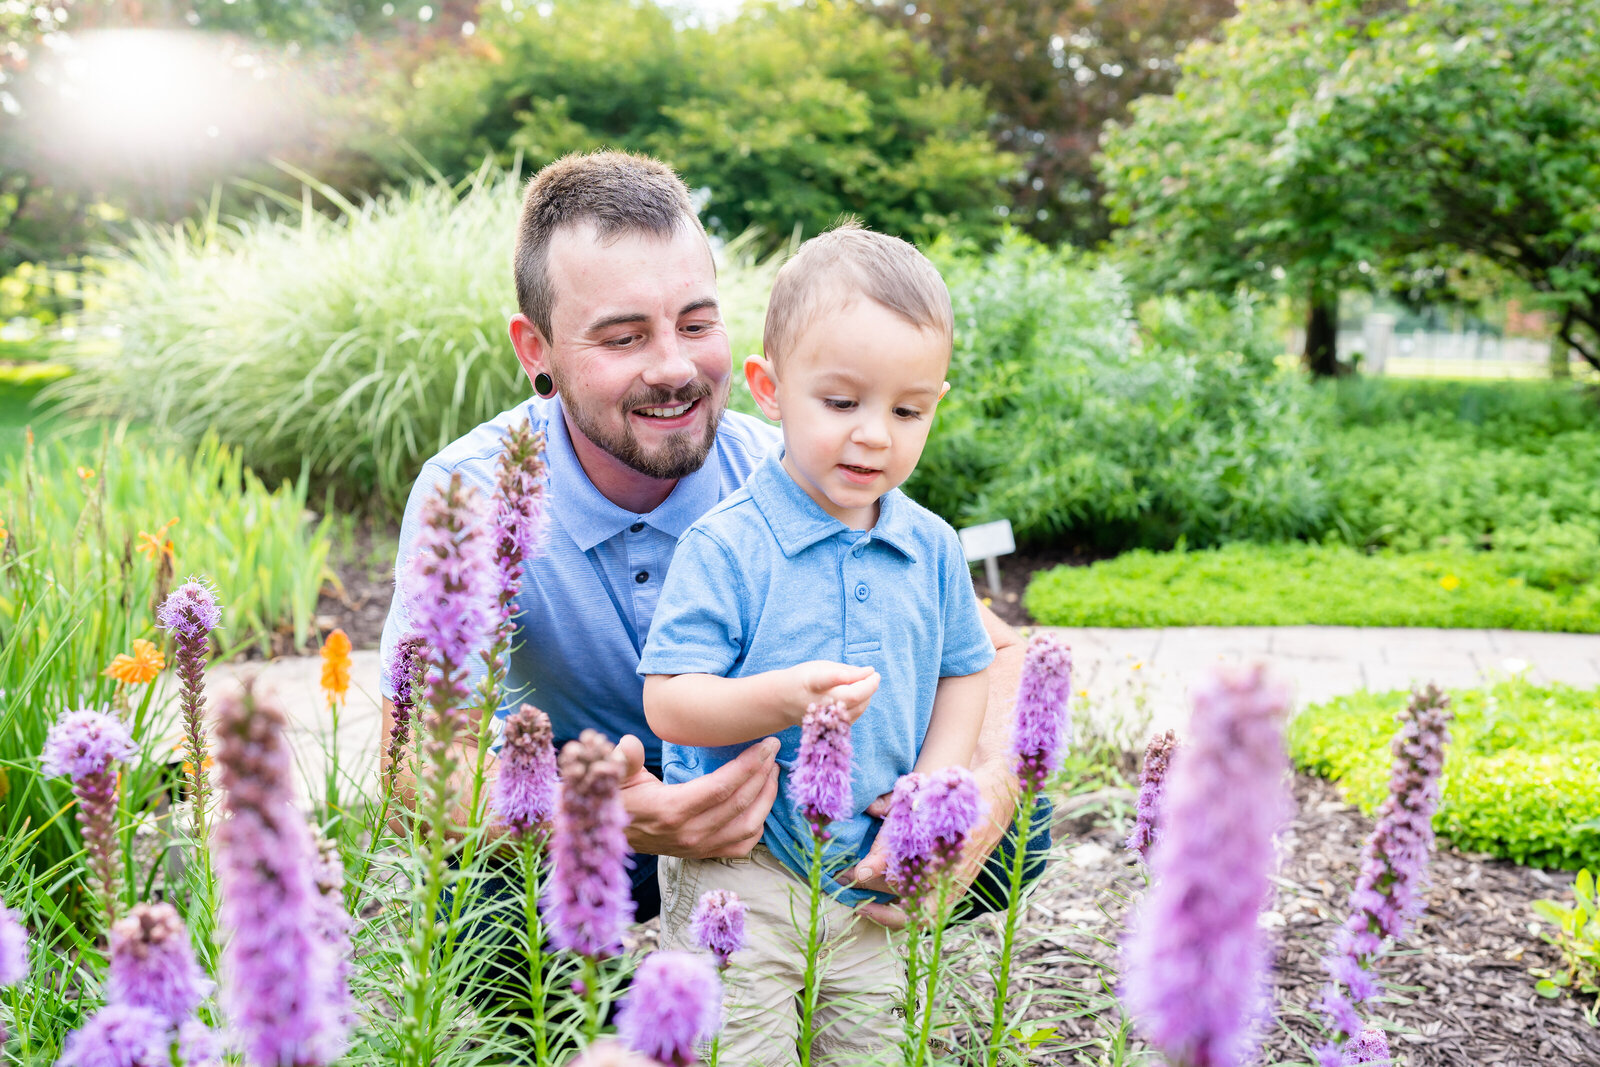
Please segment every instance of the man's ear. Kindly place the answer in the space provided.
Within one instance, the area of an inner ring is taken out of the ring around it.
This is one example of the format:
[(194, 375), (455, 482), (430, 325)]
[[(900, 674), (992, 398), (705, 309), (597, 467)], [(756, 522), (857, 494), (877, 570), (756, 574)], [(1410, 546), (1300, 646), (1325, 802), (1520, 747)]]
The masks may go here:
[(510, 318), (508, 325), (509, 336), (517, 358), (531, 384), (539, 373), (550, 373), (549, 361), (550, 345), (537, 326), (525, 314), (517, 313)]
[(752, 355), (746, 358), (744, 369), (747, 385), (758, 406), (765, 416), (775, 422), (782, 422), (782, 416), (776, 393), (777, 383), (771, 361), (764, 357)]

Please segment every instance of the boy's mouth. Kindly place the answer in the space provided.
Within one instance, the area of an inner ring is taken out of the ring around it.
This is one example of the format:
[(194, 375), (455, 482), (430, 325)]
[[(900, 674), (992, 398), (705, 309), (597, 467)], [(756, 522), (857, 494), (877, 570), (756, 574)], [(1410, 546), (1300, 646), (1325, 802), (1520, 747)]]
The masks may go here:
[(880, 469), (864, 467), (847, 464), (838, 464), (837, 469), (849, 480), (864, 484), (872, 481), (882, 473)]

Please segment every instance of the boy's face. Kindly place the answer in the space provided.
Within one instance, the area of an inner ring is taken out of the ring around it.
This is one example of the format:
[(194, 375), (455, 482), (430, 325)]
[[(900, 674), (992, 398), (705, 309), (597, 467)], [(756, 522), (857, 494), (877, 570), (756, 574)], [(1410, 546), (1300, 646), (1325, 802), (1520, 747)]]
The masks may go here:
[[(865, 298), (852, 300), (844, 310), (821, 316), (806, 328), (775, 369), (768, 360), (752, 360), (759, 365), (748, 371), (758, 403), (770, 418), (781, 419), (786, 451), (783, 463), (788, 472), (825, 512), (855, 529), (867, 529), (876, 522), (878, 499), (910, 476), (924, 448), (937, 405), (944, 392), (950, 345), (938, 332), (919, 329), (879, 304)], [(764, 390), (755, 380), (758, 375), (769, 376), (770, 388)]]

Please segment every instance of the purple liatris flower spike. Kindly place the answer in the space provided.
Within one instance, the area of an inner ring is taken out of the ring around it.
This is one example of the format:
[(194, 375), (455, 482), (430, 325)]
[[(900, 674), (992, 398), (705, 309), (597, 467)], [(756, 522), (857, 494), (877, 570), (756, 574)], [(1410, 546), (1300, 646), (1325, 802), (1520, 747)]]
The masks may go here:
[(469, 696), (464, 682), (470, 659), (484, 648), (493, 629), (493, 548), (482, 501), (473, 489), (463, 486), (459, 474), (423, 503), (421, 523), (405, 583), (408, 597), (407, 609), (413, 633), (421, 640), (427, 665), (427, 702), (435, 711), (457, 709)]
[(659, 951), (649, 954), (640, 964), (617, 1014), (617, 1032), (628, 1047), (670, 1067), (684, 1067), (697, 1062), (696, 1046), (709, 1040), (718, 1028), (721, 1014), (722, 984), (709, 959), (692, 953)]
[(102, 903), (108, 922), (115, 918), (119, 849), (114, 825), (117, 802), (117, 776), (113, 768), (114, 761), (130, 759), (139, 753), (125, 725), (116, 717), (99, 711), (79, 710), (65, 713), (48, 732), (41, 756), (42, 771), (48, 777), (69, 775), (78, 804), (77, 819), (81, 827), (90, 868), (98, 884)]
[(1161, 734), (1153, 735), (1147, 745), (1141, 769), (1136, 806), (1136, 822), (1126, 843), (1128, 849), (1138, 854), (1141, 860), (1148, 862), (1150, 848), (1160, 835), (1159, 809), (1165, 780), (1171, 756), (1177, 744), (1175, 732), (1170, 729)]
[(384, 782), (385, 794), (392, 794), (410, 743), (417, 699), (417, 685), (423, 650), (422, 638), (409, 633), (397, 643), (387, 666), (389, 680), (394, 688), (393, 717), (386, 756), (387, 760)]
[(560, 756), (561, 785), (549, 849), (552, 867), (543, 902), (543, 915), (556, 946), (597, 960), (620, 951), (622, 934), (634, 911), (627, 871), (626, 812), (619, 792), (625, 765), (611, 757), (615, 747), (598, 731), (585, 730), (576, 741), (568, 742)]
[(497, 465), (494, 521), (496, 533), (495, 562), (499, 585), (497, 601), (499, 610), (498, 627), (501, 640), (510, 641), (515, 600), (520, 590), (524, 562), (538, 555), (544, 520), (544, 433), (533, 431), (525, 418), (510, 426)]
[(702, 895), (691, 917), (691, 932), (695, 942), (712, 953), (720, 970), (729, 966), (732, 955), (744, 947), (746, 936), (746, 907), (736, 894), (728, 890), (712, 889)]
[(204, 1025), (199, 1019), (190, 1019), (180, 1026), (177, 1039), (179, 1059), (185, 1067), (221, 1067), (225, 1044), (220, 1033)]
[(109, 937), (110, 964), (106, 983), (107, 1002), (149, 1008), (175, 1027), (191, 1017), (213, 986), (197, 963), (187, 931), (175, 908), (168, 903), (139, 904), (112, 926)]
[(1407, 925), (1422, 909), (1421, 894), (1434, 841), (1432, 820), (1441, 799), (1441, 779), (1450, 718), (1449, 698), (1434, 685), (1414, 692), (1399, 719), (1401, 726), (1392, 743), (1393, 762), (1388, 794), (1378, 812), (1375, 828), (1365, 844), (1358, 878), (1349, 898), (1350, 912), (1323, 964), (1332, 979), (1321, 1002), (1337, 1040), (1349, 1039), (1358, 1033), (1355, 1006), (1377, 995), (1378, 983), (1372, 968), (1387, 938), (1401, 939)]
[(28, 938), (19, 913), (0, 904), (0, 988), (19, 984), (29, 973)]
[(1026, 652), (1016, 700), (1012, 749), (1016, 773), (1025, 788), (1040, 791), (1049, 775), (1059, 769), (1071, 741), (1070, 694), (1071, 657), (1069, 648), (1052, 634), (1037, 634), (1031, 641)]
[(222, 1003), (250, 1063), (319, 1067), (337, 1058), (346, 1046), (346, 1026), (341, 1012), (349, 1000), (337, 947), (328, 941), (317, 878), (320, 861), (308, 825), (293, 803), (290, 754), (283, 737), (286, 716), (272, 699), (249, 691), (225, 694), (216, 700), (217, 761), (225, 814), (215, 830), (221, 897), (219, 925), (226, 935)]
[(80, 1029), (68, 1035), (56, 1067), (169, 1067), (171, 1038), (169, 1023), (160, 1014), (146, 1007), (124, 1004), (108, 1004), (91, 1015)]
[(808, 706), (802, 722), (799, 753), (790, 781), (790, 788), (797, 807), (809, 822), (815, 835), (822, 840), (827, 840), (829, 823), (851, 815), (851, 728), (839, 703), (828, 701)]
[(350, 992), (349, 981), (352, 971), (353, 946), (351, 937), (354, 921), (344, 907), (344, 868), (337, 843), (329, 839), (318, 828), (312, 827), (315, 853), (312, 874), (317, 893), (315, 912), (317, 936), (328, 949), (334, 961), (329, 995), (332, 999), (327, 1008), (336, 1014), (341, 1028), (347, 1031), (356, 1021), (354, 1002)]
[(204, 674), (211, 631), (220, 626), (221, 614), (215, 593), (203, 579), (192, 577), (168, 596), (157, 611), (158, 624), (172, 632), (174, 639), (174, 669), (180, 680), (180, 696), (196, 836), (198, 840), (205, 840), (205, 813), (209, 803), (209, 783), (207, 771), (207, 748), (204, 730), (205, 693)]
[(490, 800), (492, 809), (508, 826), (512, 835), (518, 838), (541, 830), (549, 824), (555, 809), (558, 773), (551, 726), (548, 718), (541, 710), (524, 703), (518, 711), (507, 717), (499, 767)]
[(1269, 896), (1274, 857), (1273, 838), (1290, 810), (1283, 732), (1287, 693), (1255, 668), (1241, 672), (1217, 671), (1196, 690), (1190, 736), (1172, 759), (1162, 811), (1164, 830), (1149, 856), (1153, 882), (1137, 910), (1124, 946), (1122, 1001), (1141, 1033), (1178, 1067), (1231, 1067), (1248, 1061), (1251, 1023), (1264, 1002), (1264, 986), (1273, 951), (1259, 926), (1259, 915)]
[(951, 767), (926, 775), (913, 772), (902, 776), (896, 783), (883, 829), (888, 853), (887, 876), (914, 918), (922, 916), (927, 906), (935, 901), (938, 878), (956, 862), (981, 815), (981, 801), (975, 779), (965, 768)]
[(1342, 1052), (1341, 1067), (1352, 1067), (1363, 1064), (1382, 1065), (1391, 1063), (1391, 1054), (1385, 1034), (1380, 1030), (1368, 1027), (1361, 1030), (1345, 1046)]

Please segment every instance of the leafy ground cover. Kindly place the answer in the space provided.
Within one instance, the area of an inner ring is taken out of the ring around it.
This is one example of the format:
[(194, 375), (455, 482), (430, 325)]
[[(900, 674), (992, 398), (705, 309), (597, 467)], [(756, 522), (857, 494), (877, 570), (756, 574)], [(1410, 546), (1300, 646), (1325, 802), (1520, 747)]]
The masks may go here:
[(1381, 552), (1369, 554), (1340, 544), (1236, 544), (1210, 551), (1161, 553), (1137, 550), (1085, 567), (1059, 566), (1037, 574), (1023, 597), (1028, 612), (1042, 624), (1071, 626), (1315, 625), (1451, 627), (1600, 632), (1600, 590), (1588, 583), (1563, 584), (1556, 589), (1538, 588), (1522, 572), (1527, 560), (1513, 555), (1455, 549), (1411, 553)]
[[(1600, 781), (1594, 770), (1600, 763), (1600, 690), (1536, 685), (1518, 677), (1485, 689), (1452, 691), (1452, 741), (1445, 764), (1443, 801), (1435, 822), (1436, 829), (1461, 849), (1504, 857), (1523, 864), (1571, 869), (1600, 866)], [(1361, 693), (1305, 708), (1290, 722), (1290, 752), (1299, 768), (1336, 781), (1348, 799), (1370, 814), (1383, 798), (1390, 766), (1389, 744), (1396, 715), (1407, 699), (1403, 693)]]

